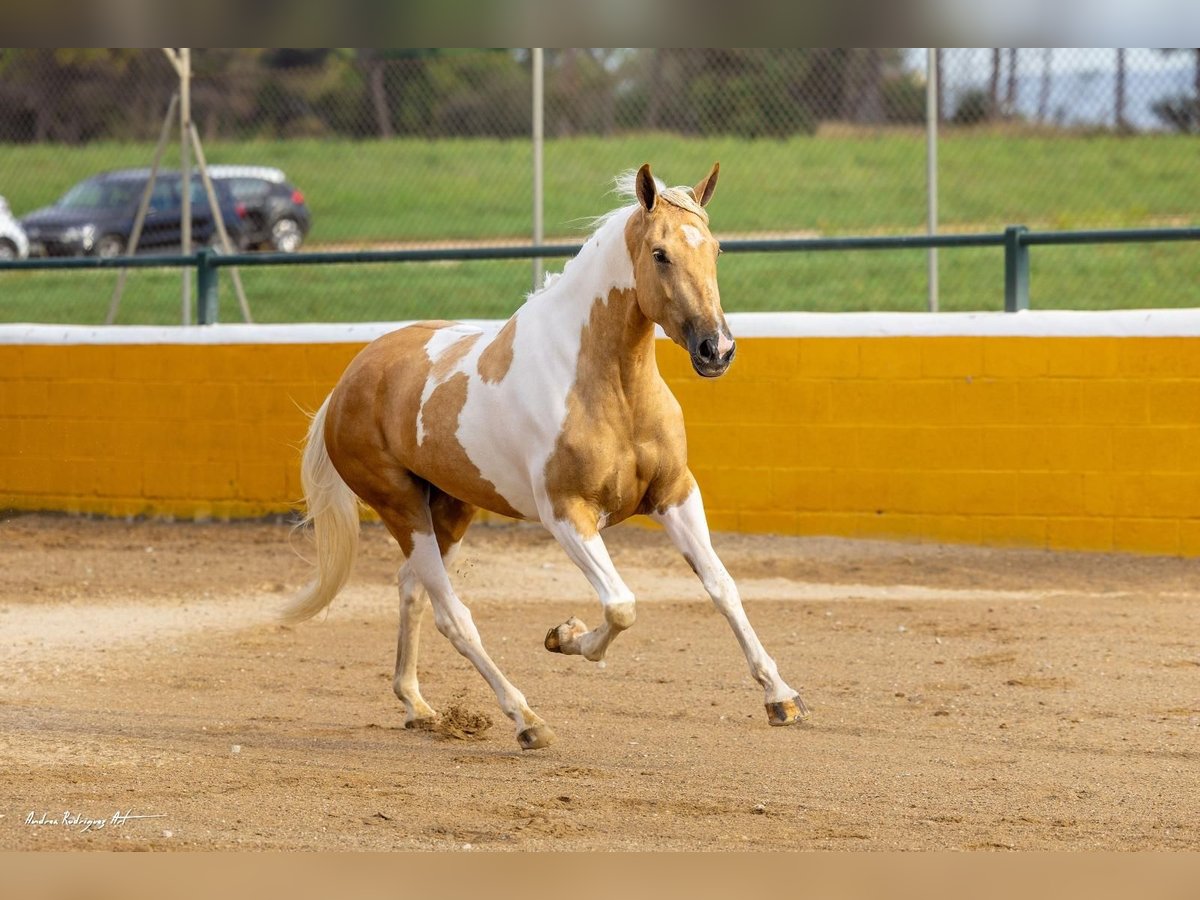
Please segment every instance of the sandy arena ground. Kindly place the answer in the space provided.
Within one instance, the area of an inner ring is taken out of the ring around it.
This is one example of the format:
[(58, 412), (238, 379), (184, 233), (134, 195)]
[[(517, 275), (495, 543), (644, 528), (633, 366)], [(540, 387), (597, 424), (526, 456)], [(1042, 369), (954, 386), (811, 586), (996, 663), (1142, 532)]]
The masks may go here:
[(298, 627), (275, 626), (269, 616), (308, 573), (284, 524), (180, 524), (24, 516), (0, 522), (0, 849), (702, 849), (1200, 849), (1200, 563), (1186, 560), (732, 535), (715, 536), (762, 640), (814, 711), (809, 725), (771, 729), (732, 633), (660, 533), (621, 527), (608, 535), (612, 556), (640, 600), (638, 623), (615, 643), (603, 667), (543, 650), (544, 631), (575, 613), (592, 625), (601, 617), (587, 583), (539, 528), (475, 526), (455, 577), (494, 658), (558, 733), (555, 746), (523, 754), (483, 681), (425, 619), (420, 672), (426, 698), (466, 730), (406, 731), (391, 685), (396, 626), (395, 547), (379, 526), (367, 525), (355, 577), (325, 617)]

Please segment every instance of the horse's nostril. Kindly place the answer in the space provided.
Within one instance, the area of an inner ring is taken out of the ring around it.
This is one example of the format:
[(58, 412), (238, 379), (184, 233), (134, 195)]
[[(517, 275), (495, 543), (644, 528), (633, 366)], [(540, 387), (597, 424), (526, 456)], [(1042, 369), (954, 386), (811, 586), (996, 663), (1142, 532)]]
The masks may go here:
[(716, 341), (710, 338), (702, 341), (699, 346), (699, 355), (706, 361), (711, 361), (715, 359), (717, 355), (717, 346)]
[(736, 343), (731, 343), (728, 350), (726, 352), (721, 358), (721, 362), (726, 362), (730, 361), (733, 357), (736, 349)]

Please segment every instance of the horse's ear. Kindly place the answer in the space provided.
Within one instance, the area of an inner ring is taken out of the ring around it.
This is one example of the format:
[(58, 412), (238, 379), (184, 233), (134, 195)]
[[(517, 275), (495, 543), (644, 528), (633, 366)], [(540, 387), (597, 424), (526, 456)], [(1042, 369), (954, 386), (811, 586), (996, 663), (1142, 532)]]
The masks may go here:
[(635, 184), (637, 197), (643, 207), (647, 211), (652, 211), (655, 207), (657, 200), (657, 188), (648, 163), (645, 163), (638, 171)]
[(718, 178), (719, 168), (719, 162), (715, 162), (709, 174), (696, 185), (693, 190), (698, 203), (703, 207), (707, 205), (711, 198), (714, 192)]

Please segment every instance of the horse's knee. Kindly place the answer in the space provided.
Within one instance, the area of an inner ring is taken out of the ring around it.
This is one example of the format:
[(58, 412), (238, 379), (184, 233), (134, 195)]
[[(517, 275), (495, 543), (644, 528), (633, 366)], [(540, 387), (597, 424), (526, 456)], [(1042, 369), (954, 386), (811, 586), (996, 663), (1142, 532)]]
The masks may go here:
[(636, 603), (631, 599), (629, 600), (611, 604), (605, 607), (604, 611), (606, 620), (610, 627), (617, 630), (625, 630), (632, 626), (636, 619)]
[(457, 621), (450, 615), (441, 613), (435, 609), (434, 619), (436, 628), (441, 634), (453, 643), (457, 643), (462, 636), (462, 630)]
[(446, 611), (441, 609), (435, 604), (434, 614), (436, 627), (441, 634), (457, 647), (467, 643), (474, 643), (479, 641), (479, 635), (469, 611), (464, 608), (460, 611)]

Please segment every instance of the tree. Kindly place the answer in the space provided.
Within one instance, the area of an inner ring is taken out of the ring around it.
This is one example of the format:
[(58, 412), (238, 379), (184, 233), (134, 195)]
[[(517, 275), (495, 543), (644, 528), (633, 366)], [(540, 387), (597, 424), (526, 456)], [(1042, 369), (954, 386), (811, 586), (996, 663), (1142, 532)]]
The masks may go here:
[[(156, 132), (169, 94), (173, 73), (160, 51), (98, 48), (85, 49), (61, 48), (53, 49), (0, 49), (0, 138), (19, 141), (53, 141), (76, 144), (98, 137), (141, 138)], [(161, 102), (148, 103), (146, 99), (162, 97)]]
[(378, 135), (382, 139), (390, 139), (394, 134), (385, 83), (386, 69), (386, 60), (376, 48), (359, 48), (357, 52), (360, 65), (366, 70), (372, 109), (374, 113)]
[(1048, 117), (1052, 70), (1053, 48), (1043, 48), (1042, 55), (1042, 68), (1040, 80), (1037, 119), (1039, 123), (1044, 123)]
[(987, 114), (989, 118), (999, 109), (999, 85), (1002, 59), (1001, 48), (992, 48), (991, 57), (991, 72), (988, 90), (989, 109)]
[(864, 48), (855, 50), (852, 56), (853, 63), (848, 70), (852, 75), (848, 92), (850, 102), (844, 116), (851, 121), (862, 124), (878, 124), (883, 122), (883, 54), (881, 48)]
[(1017, 81), (1019, 48), (1009, 48), (1008, 59), (1008, 70), (1004, 110), (1006, 116), (1015, 116), (1017, 109)]
[(1200, 49), (1194, 47), (1189, 51), (1171, 49), (1160, 51), (1169, 56), (1179, 52), (1191, 52), (1194, 56), (1193, 83), (1193, 92), (1191, 96), (1183, 95), (1161, 99), (1153, 104), (1152, 110), (1159, 120), (1174, 130), (1186, 133), (1200, 132)]

